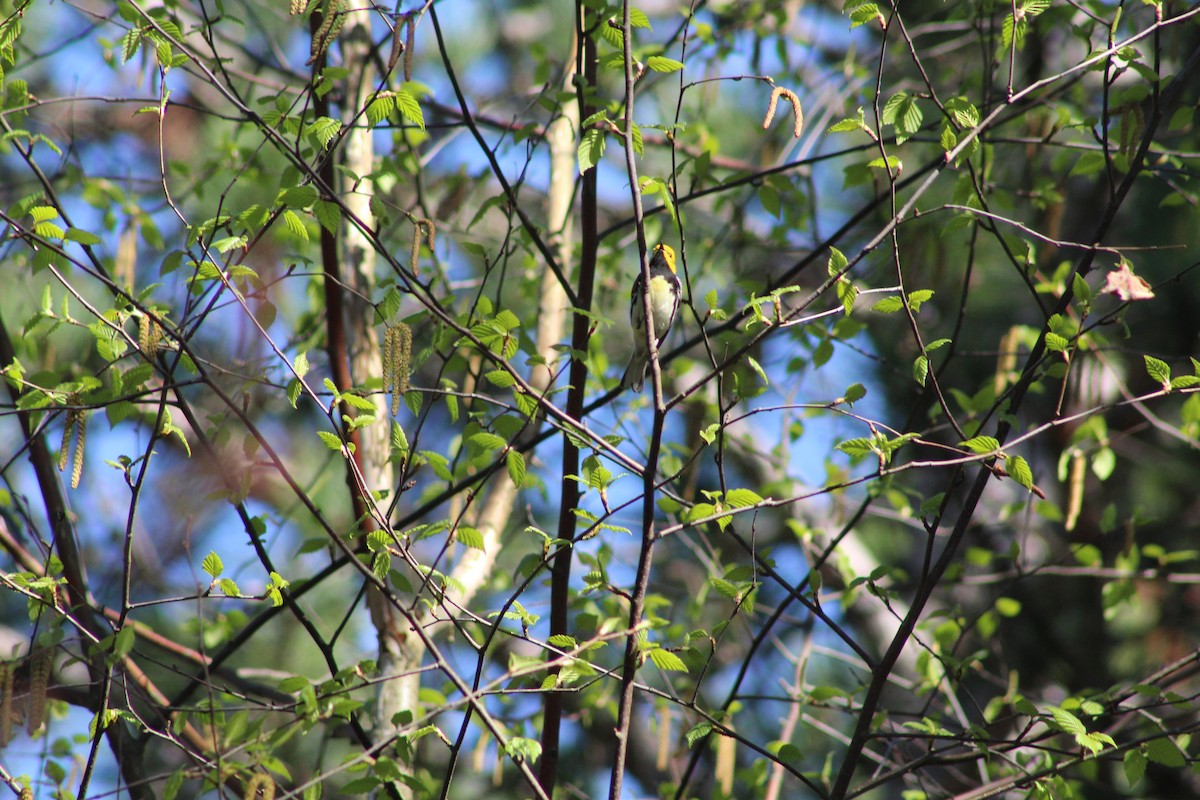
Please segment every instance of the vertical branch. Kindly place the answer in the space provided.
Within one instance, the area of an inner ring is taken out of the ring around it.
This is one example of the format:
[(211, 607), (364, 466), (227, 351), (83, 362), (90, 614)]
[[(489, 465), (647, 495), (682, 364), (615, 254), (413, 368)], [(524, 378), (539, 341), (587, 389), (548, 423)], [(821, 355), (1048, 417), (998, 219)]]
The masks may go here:
[[(579, 121), (591, 114), (586, 91), (595, 85), (597, 57), (594, 41), (584, 30), (584, 5), (577, 3), (572, 61), (564, 76), (564, 89), (576, 89), (577, 103), (563, 106), (562, 115), (551, 124), (547, 137), (551, 150), (551, 177), (550, 218), (553, 225), (563, 221), (558, 248), (560, 264), (569, 264), (572, 256), (570, 214), (570, 202), (576, 166), (576, 140), (581, 134)], [(582, 210), (582, 248), (577, 286), (577, 302), (580, 308), (591, 309), (597, 241), (596, 171), (594, 166), (583, 175)], [(539, 769), (539, 782), (546, 793), (551, 795), (557, 782), (563, 695), (557, 691), (545, 695), (542, 736), (542, 759)], [(569, 436), (564, 435), (558, 538), (563, 541), (574, 541), (576, 521), (574, 512), (579, 500), (579, 484), (570, 477), (579, 474), (579, 449)], [(564, 546), (553, 555), (551, 564), (550, 635), (568, 634), (569, 587), (573, 550)], [(573, 358), (570, 365), (567, 413), (571, 419), (581, 420), (587, 374), (583, 359)], [(573, 352), (586, 352), (590, 320), (586, 314), (574, 314), (572, 330)], [(548, 270), (543, 281), (543, 302), (551, 299), (565, 311), (566, 295), (552, 296), (549, 289), (558, 282)], [(547, 318), (557, 310), (544, 308), (539, 324), (539, 342), (549, 334)], [(565, 321), (560, 315), (556, 324), (560, 331)], [(577, 80), (582, 68), (583, 80)]]
[[(343, 273), (337, 236), (321, 226), (321, 246), (327, 319), (327, 349), (334, 382), (342, 391), (383, 373), (382, 354), (374, 324), (374, 310), (369, 301), (375, 285), (376, 253), (366, 232), (374, 225), (370, 205), (375, 186), (369, 178), (359, 177), (353, 186), (343, 186), (339, 192), (347, 210), (358, 223), (342, 225), (340, 242), (346, 268)], [(372, 730), (375, 743), (386, 741), (398, 731), (397, 714), (405, 710), (414, 714), (418, 707), (419, 673), (416, 669), (425, 653), (418, 637), (403, 637), (400, 621), (381, 588), (368, 586), (368, 603), (379, 646), (380, 680)], [(334, 28), (339, 30), (344, 63), (358, 80), (350, 89), (347, 105), (351, 119), (341, 156), (350, 174), (363, 177), (372, 173), (374, 163), (373, 134), (362, 113), (375, 90), (376, 73), (368, 9), (345, 9), (330, 3), (328, 13), (341, 15)], [(354, 444), (352, 460), (347, 462), (347, 478), (355, 519), (364, 534), (376, 527), (370, 492), (391, 489), (394, 474), (389, 462), (388, 397), (384, 391), (373, 396), (377, 423), (351, 430), (347, 423), (353, 411), (344, 403), (340, 409), (345, 437)], [(324, 158), (318, 168), (323, 185), (339, 186), (334, 158)], [(326, 94), (314, 93), (314, 114), (328, 117), (330, 110)], [(311, 21), (315, 48), (329, 22), (314, 14)], [(406, 784), (397, 780), (388, 787), (392, 795), (403, 797), (412, 795)], [(322, 41), (314, 72), (324, 66), (328, 42)]]
[[(630, 596), (629, 620), (622, 669), (616, 733), (616, 751), (613, 760), (609, 793), (610, 800), (620, 800), (628, 750), (633, 708), (634, 682), (640, 659), (638, 642), (651, 566), (655, 536), (653, 529), (655, 481), (666, 409), (662, 392), (661, 374), (649, 292), (644, 292), (642, 298), (654, 400), (652, 429), (643, 476), (642, 515), (642, 540), (634, 583)], [(643, 219), (643, 212), (634, 145), (634, 118), (635, 78), (633, 65), (631, 9), (629, 0), (624, 0), (622, 21), (625, 91), (624, 147), (628, 178), (630, 185), (643, 286), (651, 286)]]

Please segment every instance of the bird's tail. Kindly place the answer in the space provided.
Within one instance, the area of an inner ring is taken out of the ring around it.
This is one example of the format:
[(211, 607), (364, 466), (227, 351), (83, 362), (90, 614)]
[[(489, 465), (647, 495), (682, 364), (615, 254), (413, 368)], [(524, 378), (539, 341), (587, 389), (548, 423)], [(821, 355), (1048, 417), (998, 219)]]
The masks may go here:
[(648, 356), (641, 352), (635, 352), (632, 356), (621, 381), (622, 389), (631, 388), (635, 392), (641, 392), (646, 374), (648, 363)]

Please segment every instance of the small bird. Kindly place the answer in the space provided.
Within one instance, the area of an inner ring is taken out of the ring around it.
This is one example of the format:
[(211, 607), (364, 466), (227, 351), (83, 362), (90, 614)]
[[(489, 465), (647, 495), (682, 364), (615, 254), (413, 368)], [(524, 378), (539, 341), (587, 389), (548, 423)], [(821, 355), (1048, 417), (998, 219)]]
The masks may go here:
[[(658, 244), (654, 249), (649, 266), (650, 276), (650, 296), (656, 346), (661, 344), (667, 335), (674, 321), (680, 304), (681, 284), (676, 272), (676, 253), (669, 245)], [(630, 319), (632, 324), (634, 350), (621, 382), (622, 388), (632, 388), (636, 393), (641, 391), (649, 365), (645, 323), (643, 277), (640, 269), (631, 291)]]

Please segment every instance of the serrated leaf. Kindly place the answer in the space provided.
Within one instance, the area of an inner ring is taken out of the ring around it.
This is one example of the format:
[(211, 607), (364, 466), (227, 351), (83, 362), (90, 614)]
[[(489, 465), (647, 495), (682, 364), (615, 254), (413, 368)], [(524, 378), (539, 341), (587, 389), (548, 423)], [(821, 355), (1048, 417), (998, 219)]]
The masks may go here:
[(1020, 456), (1008, 456), (1005, 461), (1005, 471), (1018, 483), (1025, 488), (1032, 490), (1033, 486), (1033, 478), (1031, 470), (1026, 460)]
[(469, 441), (473, 444), (485, 450), (493, 450), (500, 449), (506, 446), (507, 442), (501, 437), (495, 434), (488, 432), (479, 432), (469, 437)]
[(904, 308), (904, 304), (900, 297), (890, 296), (881, 299), (872, 306), (872, 310), (880, 313), (889, 314), (896, 313), (900, 311)]
[(1148, 762), (1147, 756), (1140, 750), (1133, 749), (1126, 752), (1123, 761), (1123, 767), (1127, 782), (1128, 782), (1131, 788), (1141, 781), (1145, 773)]
[(712, 723), (706, 722), (700, 722), (691, 728), (685, 735), (685, 739), (689, 748), (694, 747), (697, 742), (701, 741), (711, 733), (713, 729)]
[(434, 451), (424, 450), (419, 453), (426, 459), (437, 476), (443, 480), (448, 481), (452, 480), (453, 476), (448, 467), (449, 463), (448, 459), (441, 454)]
[(927, 379), (929, 366), (928, 357), (924, 355), (920, 355), (914, 360), (913, 367), (913, 378), (920, 386), (924, 387)]
[(396, 106), (404, 119), (418, 126), (421, 131), (425, 131), (425, 124), (422, 111), (417, 99), (405, 89), (399, 89), (396, 94)]
[(864, 437), (859, 437), (846, 440), (839, 443), (834, 448), (854, 458), (862, 457), (875, 451), (875, 440)]
[(577, 157), (579, 172), (583, 174), (596, 165), (603, 157), (606, 147), (606, 133), (602, 130), (594, 128), (584, 131), (577, 152)]
[(840, 132), (848, 132), (861, 130), (865, 127), (861, 119), (847, 118), (834, 124), (829, 128), (829, 132), (833, 133)]
[(959, 446), (965, 448), (978, 455), (984, 455), (998, 451), (1000, 447), (998, 440), (990, 436), (977, 436), (970, 439), (960, 442)]
[(297, 238), (303, 241), (308, 241), (309, 237), (307, 229), (302, 218), (289, 208), (285, 210), (282, 216), (286, 230)]
[(350, 393), (345, 393), (340, 395), (339, 400), (358, 410), (374, 412), (376, 409), (374, 402), (368, 398), (366, 398)]
[(509, 450), (506, 456), (506, 467), (510, 478), (518, 489), (524, 485), (526, 473), (526, 465), (525, 460), (522, 454), (515, 450)]
[(1072, 713), (1060, 707), (1051, 705), (1047, 710), (1053, 719), (1056, 725), (1065, 732), (1070, 734), (1077, 735), (1086, 733), (1086, 728), (1081, 720)]
[(343, 445), (341, 438), (337, 434), (327, 431), (317, 431), (317, 435), (328, 448), (336, 452), (341, 452)]
[(385, 92), (373, 99), (368, 105), (366, 111), (367, 120), (370, 127), (375, 127), (381, 122), (387, 119), (396, 108), (396, 101), (395, 96), (390, 93)]
[(749, 489), (740, 488), (728, 491), (725, 496), (724, 500), (726, 505), (735, 508), (744, 508), (751, 507), (763, 502), (763, 498), (755, 492)]
[(210, 551), (205, 557), (202, 562), (202, 570), (212, 578), (216, 579), (224, 572), (223, 563), (219, 556), (214, 552)]
[(484, 376), (487, 381), (500, 388), (509, 388), (516, 385), (516, 380), (511, 373), (502, 369), (498, 369), (487, 372)]
[(316, 201), (319, 196), (317, 191), (313, 186), (307, 185), (302, 186), (295, 186), (284, 189), (279, 193), (278, 204), (297, 208), (306, 208)]
[(682, 659), (674, 653), (660, 648), (655, 648), (649, 651), (648, 655), (651, 661), (660, 669), (667, 671), (687, 672), (687, 668)]
[(482, 533), (476, 529), (466, 526), (462, 526), (455, 530), (454, 538), (467, 547), (477, 550), (483, 550), (485, 546)]
[(1058, 334), (1051, 332), (1046, 332), (1045, 339), (1046, 348), (1053, 352), (1061, 352), (1065, 353), (1069, 347), (1069, 340)]
[(682, 62), (672, 59), (660, 56), (652, 56), (647, 59), (646, 65), (649, 69), (655, 72), (664, 73), (670, 73), (682, 70), (684, 66)]
[(831, 277), (837, 277), (843, 273), (848, 265), (848, 260), (844, 254), (836, 248), (830, 246), (830, 255), (827, 262), (827, 274)]
[(710, 583), (717, 592), (723, 596), (730, 599), (737, 600), (740, 594), (738, 589), (732, 582), (719, 578), (714, 577), (709, 579)]
[(1167, 767), (1176, 768), (1183, 767), (1186, 763), (1185, 756), (1170, 738), (1163, 737), (1149, 741), (1145, 745), (1145, 751), (1150, 761)]
[(1161, 385), (1165, 389), (1169, 389), (1171, 384), (1171, 373), (1169, 365), (1166, 362), (1145, 354), (1144, 359), (1147, 372), (1150, 377)]

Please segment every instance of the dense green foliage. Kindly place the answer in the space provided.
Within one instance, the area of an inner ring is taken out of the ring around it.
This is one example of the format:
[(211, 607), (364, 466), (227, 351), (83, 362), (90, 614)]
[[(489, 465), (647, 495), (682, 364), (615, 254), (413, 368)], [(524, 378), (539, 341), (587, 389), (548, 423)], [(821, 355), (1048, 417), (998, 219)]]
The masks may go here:
[[(280, 5), (180, 0), (87, 4), (0, 0), (0, 275), (0, 607), (6, 640), (0, 677), (0, 780), (33, 797), (702, 797), (706, 798), (1193, 797), (1200, 595), (1200, 355), (1199, 200), (1200, 9), (1184, 3), (1044, 0), (928, 3), (518, 3), (453, 0), (384, 8), (340, 0)], [(641, 395), (617, 386), (632, 344), (628, 289), (658, 241), (676, 249), (685, 303)]]

